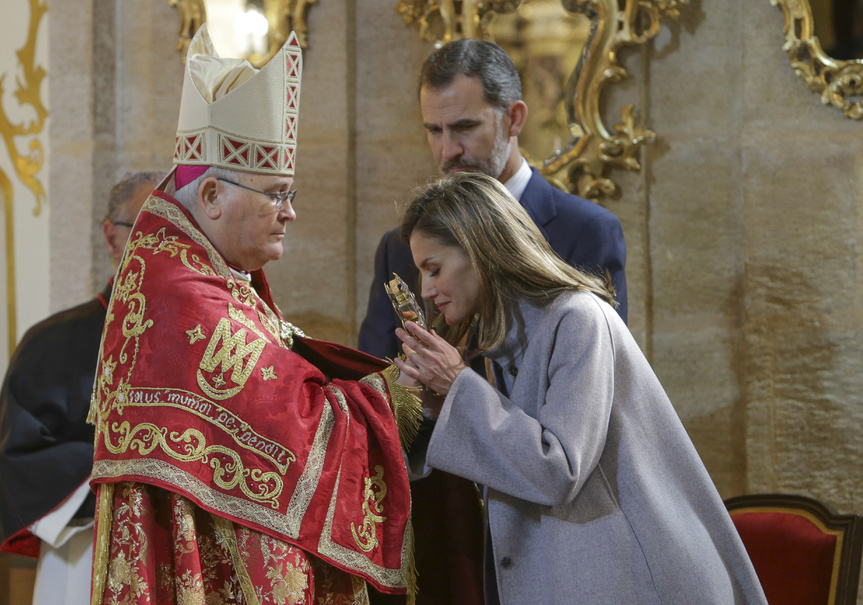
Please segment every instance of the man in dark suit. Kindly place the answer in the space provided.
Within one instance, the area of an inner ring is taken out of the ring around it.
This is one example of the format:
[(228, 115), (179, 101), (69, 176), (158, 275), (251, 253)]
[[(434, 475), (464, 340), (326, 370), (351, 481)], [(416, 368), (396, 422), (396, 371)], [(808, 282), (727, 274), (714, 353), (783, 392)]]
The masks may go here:
[[(624, 271), (626, 250), (621, 224), (615, 216), (597, 204), (554, 188), (535, 170), (530, 168), (519, 152), (518, 137), (525, 124), (527, 106), (521, 98), (521, 83), (518, 73), (506, 52), (494, 43), (471, 39), (450, 42), (431, 55), (423, 64), (420, 79), (419, 100), (430, 147), (443, 175), (458, 171), (480, 172), (496, 178), (505, 185), (531, 216), (554, 250), (566, 261), (584, 270), (601, 274), (608, 271), (614, 283), (619, 315), (627, 321), (626, 281)], [(376, 252), (375, 271), (366, 314), (360, 330), (358, 348), (379, 357), (394, 357), (401, 351), (394, 331), (399, 324), (383, 285), (395, 272), (413, 286), (417, 281), (417, 272), (408, 246), (393, 229), (384, 235)]]
[[(22, 338), (10, 362), (0, 393), (0, 550), (40, 559), (32, 604), (63, 603), (70, 605), (89, 603), (93, 532), (92, 528), (96, 502), (87, 481), (93, 465), (94, 427), (86, 423), (111, 286), (110, 282), (98, 296), (90, 301), (55, 314), (31, 327)], [(114, 269), (118, 267), (139, 210), (163, 175), (156, 172), (138, 172), (129, 175), (111, 189), (106, 216), (102, 226), (106, 246)]]

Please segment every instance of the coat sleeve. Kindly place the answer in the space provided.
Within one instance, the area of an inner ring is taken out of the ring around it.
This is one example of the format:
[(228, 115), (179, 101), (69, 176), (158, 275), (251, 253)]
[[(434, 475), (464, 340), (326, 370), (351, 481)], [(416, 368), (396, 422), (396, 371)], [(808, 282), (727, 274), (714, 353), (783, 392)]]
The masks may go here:
[[(594, 313), (568, 313), (554, 325), (540, 325), (538, 330), (549, 330), (546, 370), (538, 371), (532, 376), (520, 373), (518, 380), (535, 386), (527, 396), (524, 389), (514, 389), (518, 397), (535, 397), (539, 399), (535, 406), (507, 398), (475, 373), (467, 370), (460, 373), (448, 394), (429, 446), (427, 459), (430, 466), (459, 475), (520, 499), (543, 505), (554, 506), (573, 500), (596, 467), (604, 449), (610, 420), (614, 385), (613, 346), (604, 315), (598, 310)], [(536, 418), (523, 411), (524, 407), (536, 407)]]

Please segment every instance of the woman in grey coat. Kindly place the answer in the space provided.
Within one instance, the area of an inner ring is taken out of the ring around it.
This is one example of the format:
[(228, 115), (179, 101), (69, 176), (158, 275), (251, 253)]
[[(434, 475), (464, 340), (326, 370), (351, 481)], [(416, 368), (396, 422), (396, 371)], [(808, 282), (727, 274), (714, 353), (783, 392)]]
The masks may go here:
[[(609, 305), (614, 300), (603, 281), (570, 267), (552, 252), (528, 215), (495, 179), (479, 174), (458, 174), (425, 186), (408, 206), (401, 228), (422, 276), (422, 297), (437, 307), (435, 330), (427, 331), (413, 323), (399, 332), (407, 360), (397, 362), (402, 371), (428, 387), (427, 413), (437, 420), (424, 458), (428, 466), (465, 477), (484, 487), (488, 518), (486, 601), (506, 604), (636, 604), (721, 605), (766, 602), (754, 570), (721, 499), (656, 376), (623, 322)], [(465, 360), (479, 353), (491, 360), (496, 370), (497, 388), (467, 366)], [(448, 343), (477, 343), (461, 351)]]

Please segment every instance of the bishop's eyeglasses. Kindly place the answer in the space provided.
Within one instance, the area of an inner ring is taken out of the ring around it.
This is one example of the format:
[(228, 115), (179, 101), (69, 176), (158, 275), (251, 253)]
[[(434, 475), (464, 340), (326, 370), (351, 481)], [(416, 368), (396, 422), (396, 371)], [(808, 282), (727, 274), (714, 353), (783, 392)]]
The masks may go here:
[(292, 205), (293, 205), (297, 190), (295, 188), (288, 191), (283, 191), (272, 193), (263, 191), (223, 178), (217, 177), (217, 180), (231, 184), (266, 196), (271, 199), (272, 206), (275, 211), (280, 211), (284, 207), (286, 202), (290, 201)]

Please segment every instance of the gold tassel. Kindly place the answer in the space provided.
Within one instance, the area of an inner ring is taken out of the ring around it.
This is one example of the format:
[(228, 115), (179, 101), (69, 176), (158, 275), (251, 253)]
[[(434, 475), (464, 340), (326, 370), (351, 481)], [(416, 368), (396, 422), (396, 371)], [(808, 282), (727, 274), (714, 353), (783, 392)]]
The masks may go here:
[(385, 380), (392, 400), (393, 411), (401, 443), (405, 451), (409, 451), (413, 440), (416, 436), (423, 418), (422, 400), (415, 393), (421, 391), (421, 387), (407, 387), (396, 382), (400, 374), (399, 368), (393, 364), (384, 369), (381, 373)]

